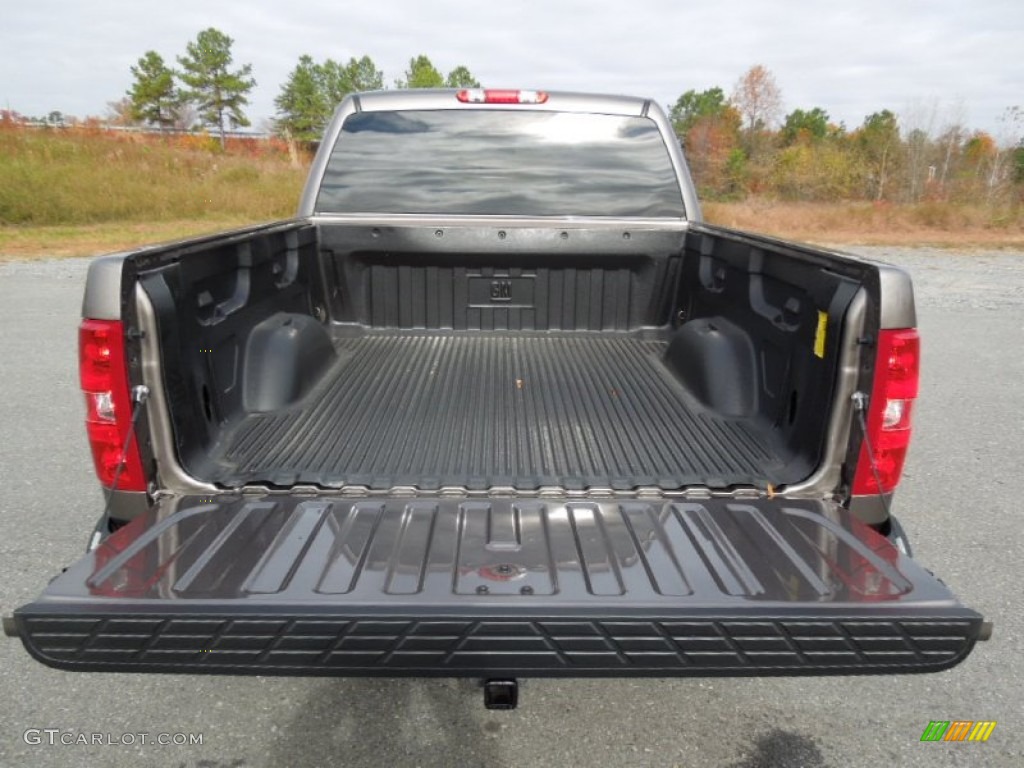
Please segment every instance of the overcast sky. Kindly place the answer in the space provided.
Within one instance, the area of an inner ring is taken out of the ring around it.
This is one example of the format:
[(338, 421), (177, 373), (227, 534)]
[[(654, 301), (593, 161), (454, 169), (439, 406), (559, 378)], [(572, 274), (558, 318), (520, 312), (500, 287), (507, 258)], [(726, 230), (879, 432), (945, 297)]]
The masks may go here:
[(998, 117), (1009, 105), (1024, 105), (1024, 0), (790, 0), (774, 3), (757, 0), (631, 0), (622, 3), (596, 0), (475, 0), (371, 0), (367, 2), (252, 0), (4, 0), (0, 16), (0, 105), (34, 116), (58, 110), (73, 116), (103, 115), (107, 102), (120, 98), (131, 83), (129, 68), (146, 50), (154, 49), (172, 63), (198, 31), (212, 25), (234, 38), (235, 63), (252, 63), (257, 84), (248, 113), (255, 127), (274, 113), (273, 98), (301, 54), (343, 60), (368, 53), (384, 71), (389, 85), (403, 72), (411, 56), (425, 52), (443, 72), (465, 63), (485, 86), (582, 90), (650, 96), (666, 106), (686, 90), (721, 86), (728, 94), (739, 76), (756, 62), (772, 70), (782, 91), (784, 110), (821, 106), (836, 120), (857, 127), (866, 115), (885, 107), (923, 124), (936, 105), (935, 130), (954, 119), (969, 126), (1000, 132)]

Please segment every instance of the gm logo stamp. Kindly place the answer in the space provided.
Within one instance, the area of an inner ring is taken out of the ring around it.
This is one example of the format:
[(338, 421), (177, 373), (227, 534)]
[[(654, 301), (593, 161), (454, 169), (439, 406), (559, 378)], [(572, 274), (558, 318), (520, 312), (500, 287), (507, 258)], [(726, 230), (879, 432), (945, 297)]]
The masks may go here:
[(534, 306), (535, 292), (535, 278), (531, 275), (520, 275), (514, 276), (499, 274), (486, 276), (478, 275), (468, 277), (468, 289), (467, 304), (470, 308), (491, 309), (529, 308)]
[(511, 280), (506, 279), (504, 280), (492, 280), (490, 288), (490, 296), (493, 301), (511, 301), (512, 297), (512, 284)]

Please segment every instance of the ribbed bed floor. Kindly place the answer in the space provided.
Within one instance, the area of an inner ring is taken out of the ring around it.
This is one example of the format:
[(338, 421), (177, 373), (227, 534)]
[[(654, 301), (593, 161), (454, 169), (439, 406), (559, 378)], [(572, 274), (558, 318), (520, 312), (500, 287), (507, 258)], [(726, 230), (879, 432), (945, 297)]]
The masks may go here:
[(673, 378), (661, 359), (666, 344), (624, 336), (502, 336), (492, 335), (369, 335), (337, 341), (340, 360), (299, 406), (272, 414), (248, 416), (220, 442), (222, 449), (210, 464), (209, 479), (231, 486), (260, 481), (283, 485), (306, 483), (335, 487), (354, 484), (382, 488), (411, 484), (425, 490), (448, 486), (480, 488), (511, 486), (524, 490), (553, 485), (569, 488), (659, 486), (665, 489), (694, 484), (722, 485), (778, 482), (784, 465), (770, 450), (767, 435), (749, 422), (721, 418), (700, 407)]

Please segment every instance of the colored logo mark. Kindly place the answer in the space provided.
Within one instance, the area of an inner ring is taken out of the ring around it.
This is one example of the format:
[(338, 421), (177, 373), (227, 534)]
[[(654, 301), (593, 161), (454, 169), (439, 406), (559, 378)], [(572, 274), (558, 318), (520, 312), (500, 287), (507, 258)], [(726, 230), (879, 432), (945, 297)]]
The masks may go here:
[(920, 741), (929, 741), (934, 742), (939, 741), (952, 742), (975, 741), (983, 742), (988, 740), (996, 725), (996, 721), (930, 721), (922, 735)]

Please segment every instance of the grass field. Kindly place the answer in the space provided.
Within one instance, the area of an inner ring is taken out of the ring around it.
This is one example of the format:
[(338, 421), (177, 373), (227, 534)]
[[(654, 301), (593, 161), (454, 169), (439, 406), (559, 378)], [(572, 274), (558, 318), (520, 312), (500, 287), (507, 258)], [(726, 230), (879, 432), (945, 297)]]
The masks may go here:
[(811, 243), (949, 247), (1019, 248), (1024, 246), (1024, 209), (1013, 210), (940, 202), (925, 202), (914, 204), (877, 204), (865, 202), (823, 203), (796, 203), (756, 200), (734, 203), (708, 203), (703, 206), (706, 220), (723, 226), (758, 232)]
[[(0, 260), (60, 256), (87, 256), (287, 217), (295, 210), (309, 158), (291, 156), (283, 142), (271, 140), (235, 140), (222, 152), (212, 138), (200, 135), (170, 137), (110, 133), (97, 128), (29, 129), (0, 122)], [(784, 203), (754, 200), (736, 203), (710, 203), (705, 206), (706, 219), (722, 225), (815, 243), (1007, 247), (1024, 247), (1024, 212), (933, 202), (910, 205), (858, 203)]]
[(304, 181), (308, 157), (293, 161), (283, 143), (269, 140), (230, 140), (226, 151), (221, 151), (215, 140), (204, 135), (165, 137), (135, 134), (118, 134), (87, 128), (36, 130), (0, 124), (0, 259), (89, 255), (292, 216)]

